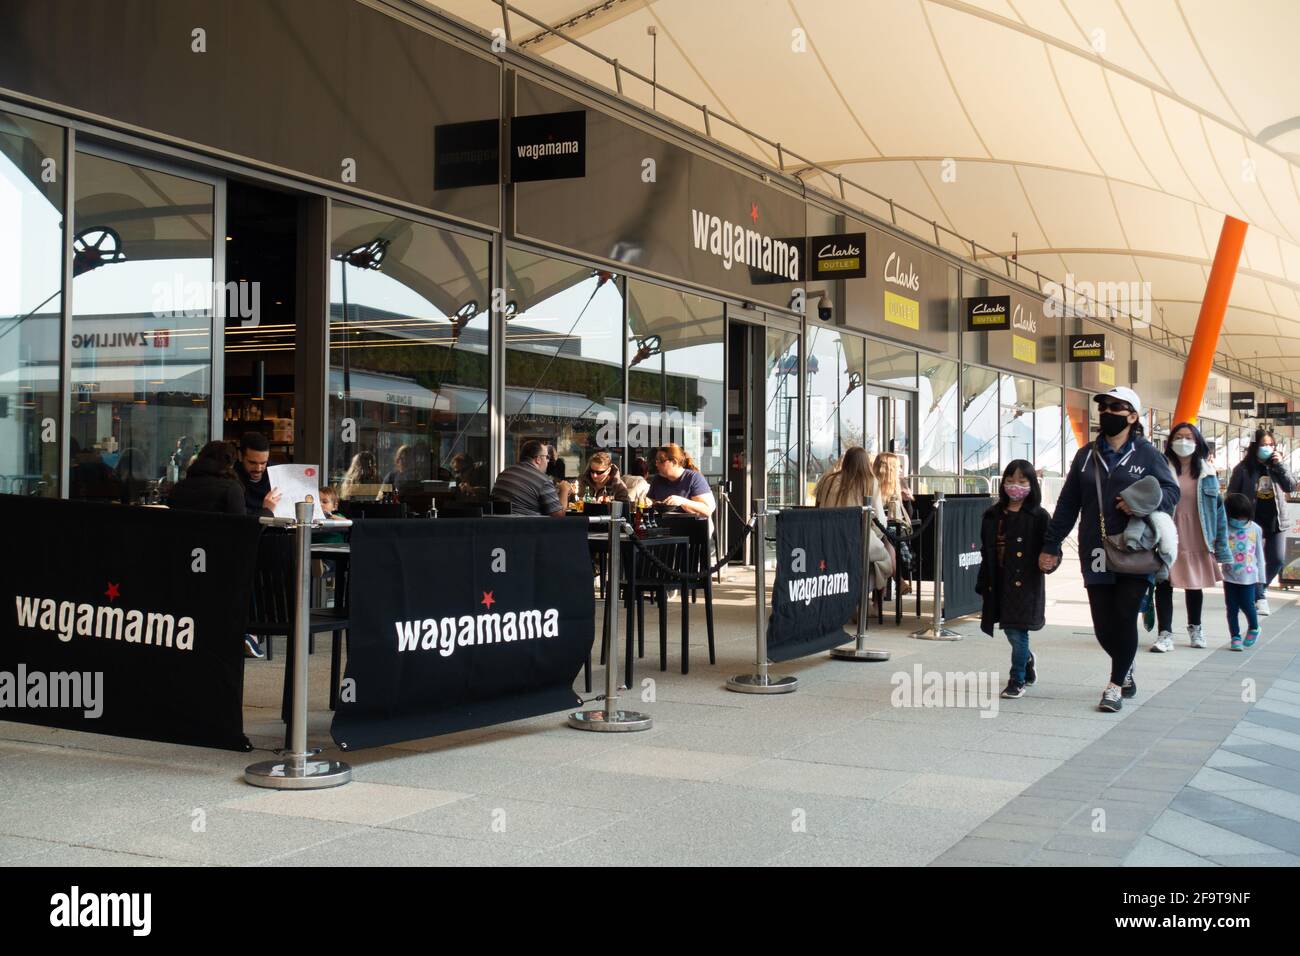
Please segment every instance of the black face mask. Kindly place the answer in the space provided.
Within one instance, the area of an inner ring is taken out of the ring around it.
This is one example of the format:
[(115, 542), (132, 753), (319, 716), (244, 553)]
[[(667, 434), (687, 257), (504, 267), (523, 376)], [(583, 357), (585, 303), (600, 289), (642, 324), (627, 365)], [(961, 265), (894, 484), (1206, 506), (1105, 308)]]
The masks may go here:
[(1127, 414), (1107, 413), (1102, 413), (1099, 417), (1101, 432), (1108, 437), (1113, 437), (1124, 431), (1130, 424), (1127, 418)]

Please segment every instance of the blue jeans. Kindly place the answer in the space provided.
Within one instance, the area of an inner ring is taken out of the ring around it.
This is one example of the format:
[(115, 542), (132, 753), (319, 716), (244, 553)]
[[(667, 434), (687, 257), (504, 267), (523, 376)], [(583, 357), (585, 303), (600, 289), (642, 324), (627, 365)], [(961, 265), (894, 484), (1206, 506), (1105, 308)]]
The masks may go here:
[(1012, 649), (1012, 655), (1010, 671), (1010, 678), (1018, 683), (1024, 683), (1026, 666), (1030, 657), (1029, 634), (1027, 630), (1011, 628), (1003, 628)]
[(1256, 585), (1224, 582), (1229, 630), (1231, 636), (1240, 636), (1238, 617), (1238, 610), (1244, 613), (1250, 630), (1258, 630), (1258, 623), (1255, 606), (1256, 594)]

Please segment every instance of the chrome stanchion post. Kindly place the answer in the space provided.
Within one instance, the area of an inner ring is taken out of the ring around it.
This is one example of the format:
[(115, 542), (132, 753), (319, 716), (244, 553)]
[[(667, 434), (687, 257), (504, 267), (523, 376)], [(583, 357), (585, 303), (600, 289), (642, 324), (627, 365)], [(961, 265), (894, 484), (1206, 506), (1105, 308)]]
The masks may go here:
[(255, 786), (286, 790), (320, 789), (342, 785), (351, 780), (351, 767), (345, 763), (332, 760), (310, 760), (316, 754), (307, 750), (308, 692), (308, 652), (310, 625), (311, 540), (313, 501), (310, 496), (295, 505), (294, 602), (292, 632), (294, 668), (289, 713), (290, 748), (282, 761), (265, 761), (250, 765), (245, 771), (245, 781)]
[(767, 646), (767, 613), (765, 597), (766, 585), (765, 579), (766, 547), (765, 527), (767, 514), (765, 499), (754, 499), (755, 580), (756, 650), (756, 673), (737, 675), (726, 681), (726, 689), (740, 693), (765, 694), (789, 693), (797, 689), (798, 679), (792, 676), (773, 677), (769, 673)]
[(935, 525), (934, 570), (934, 600), (932, 620), (929, 626), (912, 633), (911, 637), (916, 639), (953, 641), (962, 639), (960, 633), (944, 627), (943, 610), (944, 516), (945, 496), (943, 492), (936, 492), (934, 521)]
[(873, 525), (873, 506), (865, 503), (862, 507), (862, 568), (856, 642), (853, 648), (835, 648), (830, 651), (832, 659), (858, 661), (887, 661), (891, 657), (888, 650), (867, 648), (865, 643), (869, 617), (872, 573), (870, 562), (870, 542)]
[(604, 708), (571, 713), (567, 722), (570, 727), (584, 730), (606, 732), (626, 732), (648, 730), (654, 725), (651, 717), (635, 711), (625, 711), (617, 709), (619, 664), (618, 660), (619, 638), (618, 632), (622, 517), (623, 502), (611, 502), (608, 526), (609, 561), (605, 611), (608, 642), (606, 661)]

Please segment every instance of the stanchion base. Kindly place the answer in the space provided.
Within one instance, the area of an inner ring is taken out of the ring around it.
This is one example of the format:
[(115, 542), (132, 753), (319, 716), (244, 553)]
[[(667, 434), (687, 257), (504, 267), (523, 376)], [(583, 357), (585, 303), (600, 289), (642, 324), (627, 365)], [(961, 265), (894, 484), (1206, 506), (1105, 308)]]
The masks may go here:
[(758, 674), (745, 674), (732, 677), (725, 684), (726, 689), (735, 692), (753, 694), (783, 694), (795, 691), (798, 686), (798, 678), (791, 676), (765, 676)]
[(331, 760), (316, 761), (306, 760), (302, 771), (294, 774), (288, 762), (282, 760), (255, 763), (245, 769), (245, 781), (252, 785), (267, 788), (285, 790), (304, 790), (321, 789), (339, 786), (350, 782), (352, 770), (348, 764)]
[(631, 732), (649, 730), (653, 725), (653, 718), (642, 713), (619, 710), (608, 712), (601, 710), (590, 710), (571, 713), (567, 720), (568, 726), (576, 729), (599, 732)]
[(867, 662), (881, 662), (890, 660), (891, 651), (880, 649), (848, 647), (849, 648), (836, 648), (829, 651), (831, 659)]
[(932, 626), (913, 632), (909, 636), (914, 639), (944, 641), (958, 641), (964, 639), (961, 634), (941, 625), (937, 627)]

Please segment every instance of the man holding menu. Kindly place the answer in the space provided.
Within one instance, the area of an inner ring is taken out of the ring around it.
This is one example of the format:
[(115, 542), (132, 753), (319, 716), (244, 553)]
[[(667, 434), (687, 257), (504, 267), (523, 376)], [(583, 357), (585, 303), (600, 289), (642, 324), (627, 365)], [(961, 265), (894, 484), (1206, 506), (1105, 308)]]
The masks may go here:
[(281, 491), (272, 489), (267, 472), (269, 457), (269, 442), (262, 433), (249, 431), (241, 437), (239, 459), (235, 466), (235, 471), (244, 488), (246, 509), (249, 514), (271, 516), (281, 496)]

